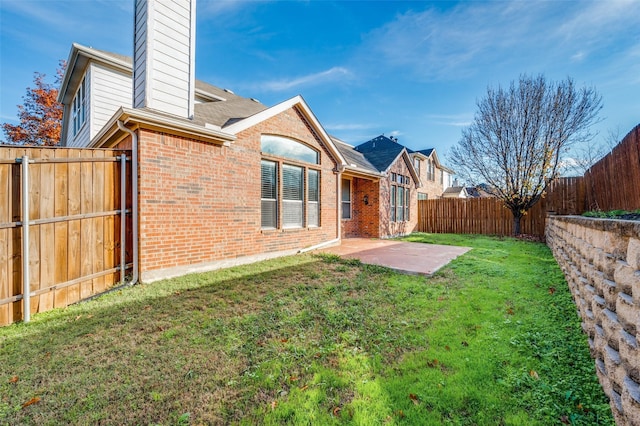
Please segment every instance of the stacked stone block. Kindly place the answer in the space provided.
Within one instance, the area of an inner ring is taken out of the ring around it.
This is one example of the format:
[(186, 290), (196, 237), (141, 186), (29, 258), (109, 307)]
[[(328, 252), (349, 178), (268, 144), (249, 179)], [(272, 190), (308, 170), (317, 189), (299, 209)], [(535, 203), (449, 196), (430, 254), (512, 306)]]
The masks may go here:
[(596, 219), (567, 216), (557, 217), (551, 216), (547, 222), (547, 242), (565, 275), (581, 317), (583, 330), (588, 335), (591, 353), (595, 361), (598, 378), (610, 402), (617, 424), (640, 426), (640, 222)]

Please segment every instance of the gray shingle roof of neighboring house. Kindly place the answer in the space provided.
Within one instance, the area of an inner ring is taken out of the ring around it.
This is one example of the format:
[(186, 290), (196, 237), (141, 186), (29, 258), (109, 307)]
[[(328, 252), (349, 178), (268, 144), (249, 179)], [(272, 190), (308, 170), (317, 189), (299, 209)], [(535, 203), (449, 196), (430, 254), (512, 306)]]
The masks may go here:
[(415, 151), (416, 152), (420, 153), (428, 157), (430, 156), (434, 149), (435, 148), (428, 148), (430, 149), (426, 149)]
[(380, 172), (386, 171), (389, 167), (402, 151), (405, 147), (383, 135), (382, 135), (355, 147), (355, 150), (363, 154), (370, 163)]
[(346, 161), (347, 165), (369, 173), (373, 173), (377, 174), (379, 172), (367, 159), (363, 154), (355, 150), (354, 147), (335, 137), (331, 136), (331, 138), (335, 144), (337, 149), (341, 152)]
[(477, 187), (466, 187), (466, 191), (469, 197), (473, 197), (476, 198), (481, 197), (481, 195)]

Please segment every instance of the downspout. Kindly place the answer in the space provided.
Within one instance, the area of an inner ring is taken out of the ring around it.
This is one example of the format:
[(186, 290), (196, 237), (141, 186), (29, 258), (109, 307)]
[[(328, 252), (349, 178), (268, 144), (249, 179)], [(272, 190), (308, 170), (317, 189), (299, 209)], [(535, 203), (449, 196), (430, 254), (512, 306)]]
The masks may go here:
[(119, 129), (131, 135), (132, 139), (132, 212), (132, 228), (133, 240), (132, 244), (133, 256), (133, 269), (132, 278), (129, 285), (133, 285), (137, 283), (139, 278), (138, 245), (139, 241), (138, 226), (138, 144), (138, 138), (136, 133), (125, 126), (121, 120), (117, 120), (117, 125)]
[(342, 187), (341, 183), (342, 179), (342, 174), (346, 168), (341, 164), (336, 167), (337, 175), (336, 183), (337, 205), (337, 239), (341, 241), (342, 205)]

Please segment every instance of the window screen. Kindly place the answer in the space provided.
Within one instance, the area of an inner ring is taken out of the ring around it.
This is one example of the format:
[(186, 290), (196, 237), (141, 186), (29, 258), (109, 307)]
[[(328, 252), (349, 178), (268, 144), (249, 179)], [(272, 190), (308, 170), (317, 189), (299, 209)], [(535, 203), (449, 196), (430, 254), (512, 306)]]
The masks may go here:
[(308, 170), (308, 180), (307, 184), (308, 192), (308, 226), (319, 226), (319, 172), (316, 170)]
[(395, 209), (396, 203), (396, 186), (392, 184), (391, 188), (390, 201), (390, 218), (391, 222), (396, 221), (396, 207)]
[(283, 227), (303, 227), (303, 215), (304, 211), (303, 206), (303, 168), (289, 165), (283, 165), (282, 181), (283, 185), (283, 206)]
[(347, 179), (343, 179), (341, 184), (342, 202), (342, 219), (351, 219), (351, 181)]
[(275, 162), (266, 161), (262, 160), (261, 163), (261, 228), (277, 228), (277, 168)]

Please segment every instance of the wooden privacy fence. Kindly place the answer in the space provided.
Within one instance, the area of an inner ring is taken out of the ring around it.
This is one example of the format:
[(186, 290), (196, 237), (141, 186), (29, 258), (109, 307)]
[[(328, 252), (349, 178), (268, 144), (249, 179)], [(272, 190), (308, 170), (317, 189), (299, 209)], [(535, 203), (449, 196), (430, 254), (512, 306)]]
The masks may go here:
[[(28, 321), (30, 312), (41, 312), (55, 308), (62, 307), (105, 291), (123, 279), (130, 262), (131, 232), (129, 210), (131, 194), (126, 188), (132, 172), (126, 151), (54, 148), (0, 147), (0, 326), (23, 319)], [(25, 282), (30, 291), (24, 293)]]
[(590, 168), (584, 175), (587, 192), (587, 205), (590, 210), (596, 210), (607, 211), (620, 209), (625, 210), (633, 210), (640, 209), (640, 125), (638, 125), (608, 154)]
[[(418, 201), (418, 220), (417, 231), (433, 233), (481, 234), (490, 235), (513, 235), (513, 217), (511, 211), (505, 207), (499, 199), (491, 197), (482, 198), (448, 198)], [(521, 233), (539, 236), (544, 236), (546, 218), (549, 212), (557, 214), (582, 214), (585, 210), (585, 190), (583, 178), (579, 177), (557, 179), (550, 184), (545, 197), (532, 207), (521, 220)]]

